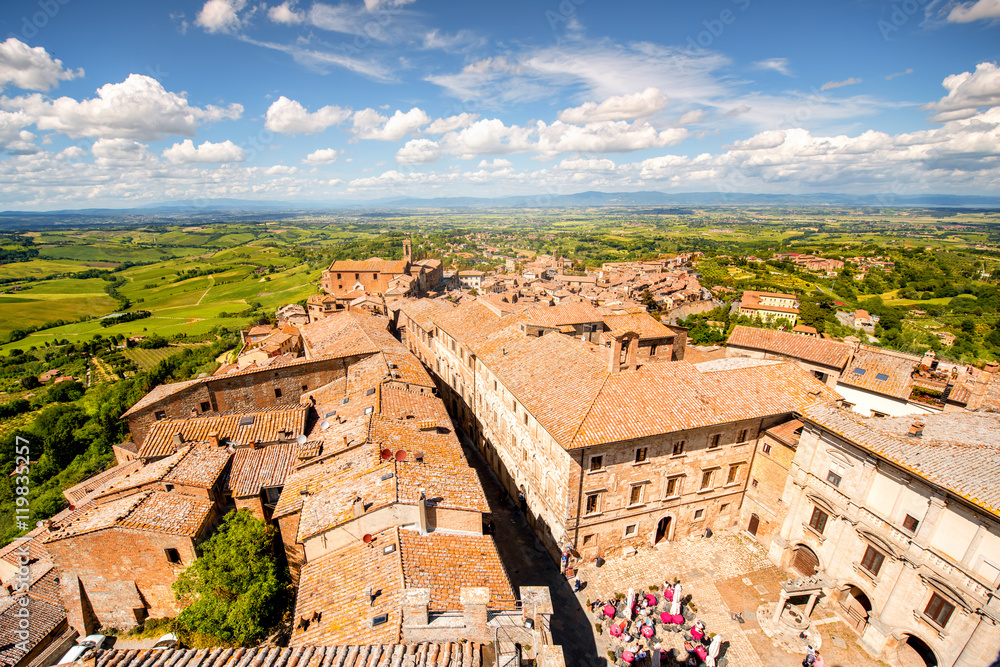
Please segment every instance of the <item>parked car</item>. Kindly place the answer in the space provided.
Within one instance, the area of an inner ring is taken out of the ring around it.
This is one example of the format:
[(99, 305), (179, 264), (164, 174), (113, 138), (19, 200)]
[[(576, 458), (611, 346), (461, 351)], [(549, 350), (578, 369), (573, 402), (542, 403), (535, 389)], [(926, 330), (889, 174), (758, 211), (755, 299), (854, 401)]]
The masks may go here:
[(69, 649), (62, 657), (57, 664), (63, 664), (72, 663), (80, 659), (87, 650), (92, 649), (98, 649), (104, 647), (108, 639), (106, 635), (94, 634), (81, 639), (77, 644)]
[(178, 643), (178, 639), (176, 635), (172, 633), (167, 633), (160, 637), (157, 641), (151, 648), (151, 650), (162, 650), (175, 648)]

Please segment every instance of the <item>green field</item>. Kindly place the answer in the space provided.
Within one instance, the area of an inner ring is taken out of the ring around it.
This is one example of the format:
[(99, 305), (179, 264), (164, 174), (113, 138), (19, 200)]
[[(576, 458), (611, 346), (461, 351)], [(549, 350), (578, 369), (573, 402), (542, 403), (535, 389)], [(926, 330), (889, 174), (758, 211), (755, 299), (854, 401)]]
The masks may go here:
[(147, 371), (153, 368), (161, 361), (182, 351), (182, 348), (171, 346), (154, 349), (131, 348), (123, 351), (124, 355), (139, 366), (142, 371)]

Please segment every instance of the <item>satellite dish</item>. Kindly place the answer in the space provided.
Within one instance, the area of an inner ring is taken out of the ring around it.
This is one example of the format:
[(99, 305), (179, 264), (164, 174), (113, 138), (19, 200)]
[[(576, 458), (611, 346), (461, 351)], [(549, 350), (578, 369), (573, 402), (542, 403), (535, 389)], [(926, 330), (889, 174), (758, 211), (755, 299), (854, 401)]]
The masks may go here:
[(362, 539), (365, 544), (369, 544), (372, 542), (373, 538), (371, 534), (365, 534)]
[(396, 451), (395, 456), (395, 461), (400, 462), (405, 461), (407, 457), (406, 451), (401, 449)]
[(391, 459), (393, 455), (391, 449), (382, 449), (380, 453), (381, 459), (387, 461)]
[(305, 444), (307, 441), (307, 437), (304, 435), (301, 435), (297, 436), (296, 441), (299, 444)]
[(328, 429), (330, 425), (328, 421), (327, 420), (323, 420), (320, 424), (320, 428), (324, 431)]

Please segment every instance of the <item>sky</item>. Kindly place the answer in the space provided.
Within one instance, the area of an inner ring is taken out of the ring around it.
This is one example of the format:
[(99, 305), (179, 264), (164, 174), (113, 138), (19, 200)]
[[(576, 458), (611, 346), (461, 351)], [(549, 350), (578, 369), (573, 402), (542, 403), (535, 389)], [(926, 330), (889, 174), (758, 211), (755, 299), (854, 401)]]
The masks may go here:
[(199, 201), (221, 198), (331, 204), (400, 197), (559, 195), (592, 190), (606, 191), (888, 194), (1000, 194), (1000, 0), (841, 0), (833, 3), (772, 0), (617, 0), (408, 0), (140, 2), (135, 0), (5, 0), (0, 9), (0, 209), (19, 210), (138, 206), (165, 201)]

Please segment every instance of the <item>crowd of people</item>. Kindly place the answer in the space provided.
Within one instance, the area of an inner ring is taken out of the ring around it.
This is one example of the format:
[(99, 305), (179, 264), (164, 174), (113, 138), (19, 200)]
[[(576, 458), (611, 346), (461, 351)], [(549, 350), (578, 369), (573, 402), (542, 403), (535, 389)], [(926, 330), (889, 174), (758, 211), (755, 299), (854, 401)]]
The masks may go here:
[[(651, 587), (649, 592), (637, 592), (633, 589), (605, 601), (599, 600), (592, 603), (592, 611), (602, 620), (612, 644), (616, 663), (637, 667), (652, 664), (654, 653), (659, 653), (660, 665), (674, 665), (720, 667), (725, 663), (718, 661), (722, 647), (722, 635), (707, 632), (704, 622), (695, 618), (690, 606), (691, 596), (684, 596), (681, 582), (664, 582), (661, 595), (656, 587)], [(665, 649), (664, 644), (678, 645)]]

